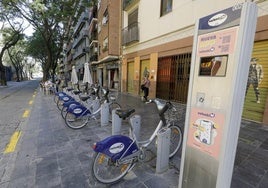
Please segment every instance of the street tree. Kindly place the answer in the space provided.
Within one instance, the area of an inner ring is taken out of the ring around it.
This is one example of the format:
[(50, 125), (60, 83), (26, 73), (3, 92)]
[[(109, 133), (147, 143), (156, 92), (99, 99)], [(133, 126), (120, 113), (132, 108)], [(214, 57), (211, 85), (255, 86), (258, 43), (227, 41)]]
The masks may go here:
[(29, 69), (27, 62), (27, 57), (25, 52), (25, 48), (26, 46), (25, 41), (21, 40), (16, 45), (12, 47), (7, 50), (8, 54), (8, 58), (10, 63), (13, 67), (15, 69), (16, 77), (16, 81), (18, 82), (24, 80), (24, 78), (27, 78), (28, 73), (25, 71)]
[(17, 44), (17, 42), (23, 38), (22, 30), (21, 28), (17, 29), (13, 27), (9, 28), (5, 28), (1, 30), (2, 40), (2, 48), (0, 52), (0, 84), (3, 85), (7, 85), (6, 74), (5, 67), (3, 63), (3, 58), (6, 51)]
[(46, 57), (44, 65), (42, 65), (43, 73), (43, 80), (48, 80), (51, 71), (54, 75), (58, 62), (62, 56), (63, 46), (66, 41), (70, 41), (72, 36), (74, 27), (78, 19), (81, 12), (93, 2), (96, 1), (84, 0), (37, 0), (33, 1), (29, 0), (2, 0), (3, 5), (7, 8), (11, 9), (19, 15), (23, 17), (32, 25), (34, 29), (43, 39), (43, 47)]

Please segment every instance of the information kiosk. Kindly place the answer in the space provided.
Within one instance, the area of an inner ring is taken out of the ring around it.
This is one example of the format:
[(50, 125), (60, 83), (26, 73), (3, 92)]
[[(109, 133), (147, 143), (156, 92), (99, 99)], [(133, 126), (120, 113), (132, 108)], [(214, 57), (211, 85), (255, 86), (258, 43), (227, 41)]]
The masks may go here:
[(183, 148), (181, 164), (179, 186), (181, 188), (223, 188), (230, 187), (237, 144), (241, 121), (242, 110), (243, 106), (247, 79), (256, 26), (257, 14), (257, 7), (255, 3), (247, 2), (242, 4), (238, 4), (234, 6), (199, 19), (196, 25), (195, 31), (189, 88), (187, 106)]

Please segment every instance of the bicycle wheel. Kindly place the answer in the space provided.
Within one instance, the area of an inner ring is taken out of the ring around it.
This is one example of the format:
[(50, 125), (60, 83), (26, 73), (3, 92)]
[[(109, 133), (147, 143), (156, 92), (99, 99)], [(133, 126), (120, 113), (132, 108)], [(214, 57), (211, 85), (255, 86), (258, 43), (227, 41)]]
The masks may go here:
[(112, 122), (112, 111), (115, 109), (120, 109), (121, 107), (121, 105), (120, 104), (116, 102), (113, 102), (109, 104), (109, 122)]
[(57, 106), (60, 111), (63, 107), (63, 105), (64, 101), (62, 100), (58, 100), (57, 102)]
[(56, 105), (59, 99), (59, 96), (55, 94), (54, 97), (54, 101)]
[(174, 122), (175, 123), (170, 123), (172, 124), (168, 127), (171, 129), (170, 144), (170, 151), (169, 158), (172, 158), (178, 151), (181, 148), (183, 139), (183, 134), (181, 128)]
[(133, 163), (132, 161), (128, 163), (121, 164), (117, 164), (117, 163), (112, 161), (112, 159), (108, 156), (102, 153), (95, 153), (93, 157), (92, 172), (92, 173), (96, 179), (100, 182), (107, 184), (112, 184), (117, 182), (121, 179), (127, 174), (129, 169), (131, 168)]
[(82, 116), (76, 117), (73, 113), (67, 112), (65, 116), (65, 122), (67, 126), (73, 129), (79, 129), (84, 127), (88, 122), (88, 116)]
[(68, 107), (69, 106), (63, 106), (61, 110), (61, 115), (63, 119), (65, 119)]

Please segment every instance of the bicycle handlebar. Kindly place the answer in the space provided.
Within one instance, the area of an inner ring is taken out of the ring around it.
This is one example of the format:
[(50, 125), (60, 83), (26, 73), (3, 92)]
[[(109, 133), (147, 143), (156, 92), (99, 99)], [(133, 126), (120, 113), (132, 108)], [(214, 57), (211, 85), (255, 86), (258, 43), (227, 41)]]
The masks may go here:
[(170, 101), (165, 102), (167, 103), (162, 103), (157, 99), (152, 99), (147, 102), (145, 103), (147, 104), (154, 103), (157, 107), (159, 114), (159, 116), (165, 115), (163, 114), (169, 109), (174, 110), (172, 111), (177, 111), (176, 109)]

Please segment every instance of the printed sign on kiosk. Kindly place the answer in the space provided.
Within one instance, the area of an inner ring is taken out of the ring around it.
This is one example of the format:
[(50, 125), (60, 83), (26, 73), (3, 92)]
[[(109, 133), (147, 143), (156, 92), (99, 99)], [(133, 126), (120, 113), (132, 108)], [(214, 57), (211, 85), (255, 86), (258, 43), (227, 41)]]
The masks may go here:
[(186, 188), (198, 187), (201, 188), (223, 188), (230, 187), (233, 167), (238, 136), (244, 99), (250, 59), (252, 50), (257, 18), (257, 7), (255, 3), (247, 2), (212, 14), (200, 19), (196, 24), (196, 30), (194, 40), (191, 70), (191, 75), (189, 87), (185, 125), (184, 139), (180, 175), (179, 187)]

